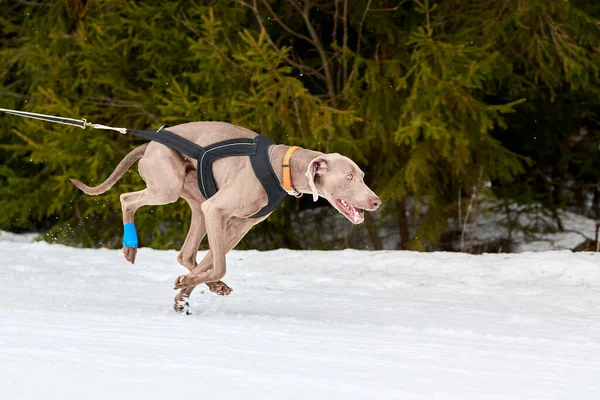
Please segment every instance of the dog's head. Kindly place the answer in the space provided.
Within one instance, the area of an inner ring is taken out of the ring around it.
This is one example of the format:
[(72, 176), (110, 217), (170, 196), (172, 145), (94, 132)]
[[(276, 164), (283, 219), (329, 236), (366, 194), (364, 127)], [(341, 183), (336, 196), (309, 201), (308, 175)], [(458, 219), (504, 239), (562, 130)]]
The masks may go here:
[(306, 174), (309, 180), (309, 184), (312, 190), (313, 200), (316, 201), (320, 195), (328, 200), (330, 204), (354, 224), (361, 224), (364, 220), (364, 211), (375, 211), (381, 204), (381, 200), (364, 182), (364, 172), (350, 159), (337, 153), (320, 155), (309, 162)]

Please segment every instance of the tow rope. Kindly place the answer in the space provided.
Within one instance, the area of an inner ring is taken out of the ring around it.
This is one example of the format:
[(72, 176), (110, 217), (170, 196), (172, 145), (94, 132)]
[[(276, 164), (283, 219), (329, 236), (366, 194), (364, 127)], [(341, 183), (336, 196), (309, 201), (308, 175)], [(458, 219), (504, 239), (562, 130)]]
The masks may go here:
[(8, 114), (30, 118), (50, 122), (80, 127), (80, 128), (85, 129), (89, 127), (96, 129), (113, 130), (125, 134), (130, 132), (128, 128), (113, 127), (89, 122), (84, 118), (80, 120), (35, 113), (15, 110), (0, 108), (0, 111)]

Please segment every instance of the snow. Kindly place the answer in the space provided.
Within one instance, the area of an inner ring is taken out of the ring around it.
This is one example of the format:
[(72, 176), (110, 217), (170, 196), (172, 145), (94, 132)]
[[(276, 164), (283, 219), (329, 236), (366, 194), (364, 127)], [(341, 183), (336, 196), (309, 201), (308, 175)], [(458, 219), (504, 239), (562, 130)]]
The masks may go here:
[(39, 235), (35, 233), (21, 234), (15, 234), (10, 232), (0, 231), (0, 242), (31, 242), (35, 240)]
[[(509, 224), (513, 225), (512, 239), (515, 244), (511, 250), (516, 253), (534, 251), (567, 250), (575, 248), (587, 239), (595, 239), (596, 221), (582, 215), (563, 210), (556, 211), (563, 225), (563, 232), (559, 231), (556, 221), (548, 210), (544, 209), (541, 204), (533, 204), (521, 205), (510, 202), (511, 222), (507, 217), (505, 212), (499, 212), (504, 203), (493, 203), (489, 202), (485, 204), (484, 210), (478, 218), (477, 242), (480, 243), (509, 237)], [(470, 224), (467, 229), (470, 233)]]
[(193, 316), (176, 315), (172, 310), (172, 281), (185, 270), (176, 264), (176, 252), (141, 248), (135, 265), (127, 264), (118, 250), (79, 249), (24, 240), (9, 241), (0, 236), (0, 399), (165, 399), (177, 397), (247, 399), (597, 399), (600, 392), (600, 255), (591, 253), (551, 252), (470, 256), (465, 254), (385, 251), (234, 251), (228, 255), (228, 274), (224, 279), (235, 291), (225, 299), (200, 288), (191, 297)]

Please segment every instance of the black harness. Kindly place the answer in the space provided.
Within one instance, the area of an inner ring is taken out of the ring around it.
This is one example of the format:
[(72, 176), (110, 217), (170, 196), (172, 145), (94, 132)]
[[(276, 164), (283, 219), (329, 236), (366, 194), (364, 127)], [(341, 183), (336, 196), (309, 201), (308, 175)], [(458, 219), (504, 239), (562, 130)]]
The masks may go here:
[(201, 146), (169, 131), (161, 128), (157, 131), (126, 130), (130, 133), (162, 144), (185, 155), (198, 161), (197, 169), (198, 173), (198, 185), (201, 192), (206, 199), (212, 197), (217, 191), (212, 171), (212, 163), (221, 158), (232, 156), (249, 156), (253, 170), (268, 195), (268, 204), (250, 218), (259, 218), (272, 212), (280, 205), (287, 192), (282, 188), (269, 160), (268, 147), (275, 144), (271, 139), (263, 135), (259, 135), (253, 139), (245, 138), (239, 138), (227, 140), (212, 144), (206, 147)]

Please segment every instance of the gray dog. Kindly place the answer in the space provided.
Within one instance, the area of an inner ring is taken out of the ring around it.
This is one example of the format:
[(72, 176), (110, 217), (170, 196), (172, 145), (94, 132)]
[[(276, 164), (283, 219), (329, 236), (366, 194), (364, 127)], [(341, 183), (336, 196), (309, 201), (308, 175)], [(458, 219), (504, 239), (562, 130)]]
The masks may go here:
[[(191, 227), (177, 259), (190, 272), (177, 278), (174, 285), (180, 292), (175, 298), (175, 311), (187, 313), (189, 296), (196, 286), (205, 283), (211, 291), (220, 295), (229, 295), (232, 290), (221, 280), (226, 272), (226, 253), (238, 244), (251, 227), (267, 218), (269, 214), (256, 216), (270, 201), (266, 190), (259, 180), (249, 157), (243, 156), (219, 158), (212, 165), (212, 178), (219, 191), (207, 200), (199, 188), (198, 177), (198, 161), (155, 141), (137, 147), (125, 156), (108, 179), (97, 187), (90, 187), (72, 178), (73, 183), (87, 194), (98, 195), (110, 189), (123, 175), (135, 161), (139, 160), (139, 171), (147, 186), (144, 190), (121, 194), (120, 198), (122, 206), (123, 220), (126, 230), (133, 225), (135, 211), (141, 206), (170, 204), (182, 197), (187, 201), (192, 211)], [(291, 195), (312, 194), (315, 201), (321, 196), (328, 200), (331, 205), (355, 225), (364, 222), (364, 210), (375, 211), (382, 202), (363, 182), (364, 173), (351, 159), (337, 154), (329, 154), (282, 145), (271, 144), (268, 148), (269, 169), (273, 172), (273, 179)], [(198, 145), (205, 147), (215, 143), (239, 138), (250, 139), (257, 138), (257, 134), (249, 129), (221, 122), (194, 122), (171, 127), (169, 131)], [(124, 242), (123, 252), (127, 261), (134, 263), (137, 252), (137, 236), (134, 242)], [(207, 234), (210, 250), (198, 264), (196, 257), (201, 241)]]

